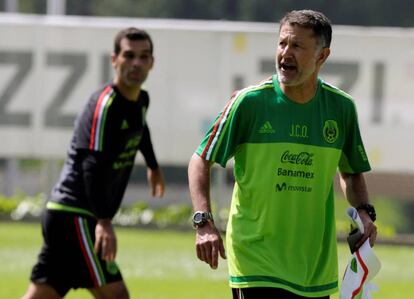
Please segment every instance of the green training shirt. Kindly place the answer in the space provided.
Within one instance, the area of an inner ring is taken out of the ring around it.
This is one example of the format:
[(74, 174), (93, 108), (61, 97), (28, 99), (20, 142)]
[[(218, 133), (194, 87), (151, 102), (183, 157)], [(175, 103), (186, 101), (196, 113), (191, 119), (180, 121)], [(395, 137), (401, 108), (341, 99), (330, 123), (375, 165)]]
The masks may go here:
[(370, 167), (360, 135), (355, 106), (349, 95), (319, 79), (315, 97), (306, 104), (298, 104), (287, 98), (281, 90), (276, 75), (268, 80), (235, 93), (217, 118), (196, 152), (201, 158), (218, 163), (224, 167), (229, 159), (234, 157), (234, 170), (235, 182), (227, 230), (226, 243), (231, 287), (280, 287), (300, 295), (312, 297), (329, 295), (337, 291), (338, 281), (336, 238), (334, 207), (333, 179), (337, 169), (347, 173), (358, 173), (369, 171)]

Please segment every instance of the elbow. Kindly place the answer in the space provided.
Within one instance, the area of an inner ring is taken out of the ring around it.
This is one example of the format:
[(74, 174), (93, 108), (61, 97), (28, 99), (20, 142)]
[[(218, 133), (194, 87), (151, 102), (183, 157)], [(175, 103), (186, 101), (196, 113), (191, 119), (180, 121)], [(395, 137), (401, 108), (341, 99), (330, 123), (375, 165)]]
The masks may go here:
[(188, 167), (188, 176), (191, 177), (198, 173), (208, 173), (210, 169), (211, 165), (209, 161), (206, 160), (201, 157), (196, 153), (194, 153), (191, 158)]

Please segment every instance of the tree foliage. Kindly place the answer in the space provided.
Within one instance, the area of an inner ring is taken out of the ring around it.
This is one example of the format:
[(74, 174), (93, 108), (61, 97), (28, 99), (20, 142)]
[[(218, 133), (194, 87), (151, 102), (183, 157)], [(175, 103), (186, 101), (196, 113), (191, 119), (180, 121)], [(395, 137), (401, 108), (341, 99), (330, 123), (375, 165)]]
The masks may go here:
[[(368, 0), (360, 1), (338, 0), (211, 0), (207, 1), (203, 0), (124, 0), (120, 1), (106, 0), (66, 0), (66, 10), (68, 15), (83, 15), (125, 17), (189, 19), (250, 21), (265, 22), (276, 22), (288, 11), (295, 9), (312, 9), (324, 12), (334, 24), (370, 26), (389, 26), (414, 27), (414, 20), (412, 13), (414, 6), (414, 1), (398, 0)], [(27, 13), (44, 14), (46, 10), (47, 0), (16, 0), (20, 12)], [(5, 0), (0, 0), (0, 9), (5, 10)]]

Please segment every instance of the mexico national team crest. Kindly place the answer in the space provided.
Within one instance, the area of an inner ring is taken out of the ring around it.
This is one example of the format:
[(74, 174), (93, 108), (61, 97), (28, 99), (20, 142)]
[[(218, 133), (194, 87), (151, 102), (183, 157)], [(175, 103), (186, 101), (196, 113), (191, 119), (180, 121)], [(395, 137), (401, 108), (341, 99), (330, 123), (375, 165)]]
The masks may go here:
[(326, 142), (331, 144), (335, 142), (338, 139), (339, 133), (338, 125), (336, 121), (334, 120), (326, 120), (323, 129), (323, 135)]

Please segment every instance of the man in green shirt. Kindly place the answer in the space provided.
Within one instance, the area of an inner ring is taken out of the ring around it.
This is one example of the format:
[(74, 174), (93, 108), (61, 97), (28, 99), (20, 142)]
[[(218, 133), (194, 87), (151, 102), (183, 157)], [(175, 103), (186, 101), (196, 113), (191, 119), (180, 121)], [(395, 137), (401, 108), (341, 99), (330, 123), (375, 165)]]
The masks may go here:
[(334, 175), (339, 167), (341, 183), (349, 203), (358, 209), (366, 231), (358, 246), (369, 238), (372, 246), (376, 240), (375, 211), (369, 203), (363, 172), (371, 170), (360, 135), (355, 106), (351, 97), (337, 88), (326, 83), (318, 77), (319, 70), (329, 56), (332, 31), (330, 21), (321, 13), (309, 10), (288, 12), (280, 21), (279, 38), (276, 56), (276, 74), (258, 84), (236, 92), (221, 112), (191, 159), (189, 166), (189, 185), (194, 210), (193, 223), (196, 228), (196, 249), (198, 258), (207, 263), (214, 269), (218, 267), (218, 254), (226, 258), (223, 242), (213, 220), (209, 196), (210, 184), (210, 168), (214, 162), (224, 167), (230, 158), (234, 158), (234, 170), (235, 182), (226, 237), (226, 245), (233, 298), (327, 298), (338, 289), (338, 280), (333, 181)]

